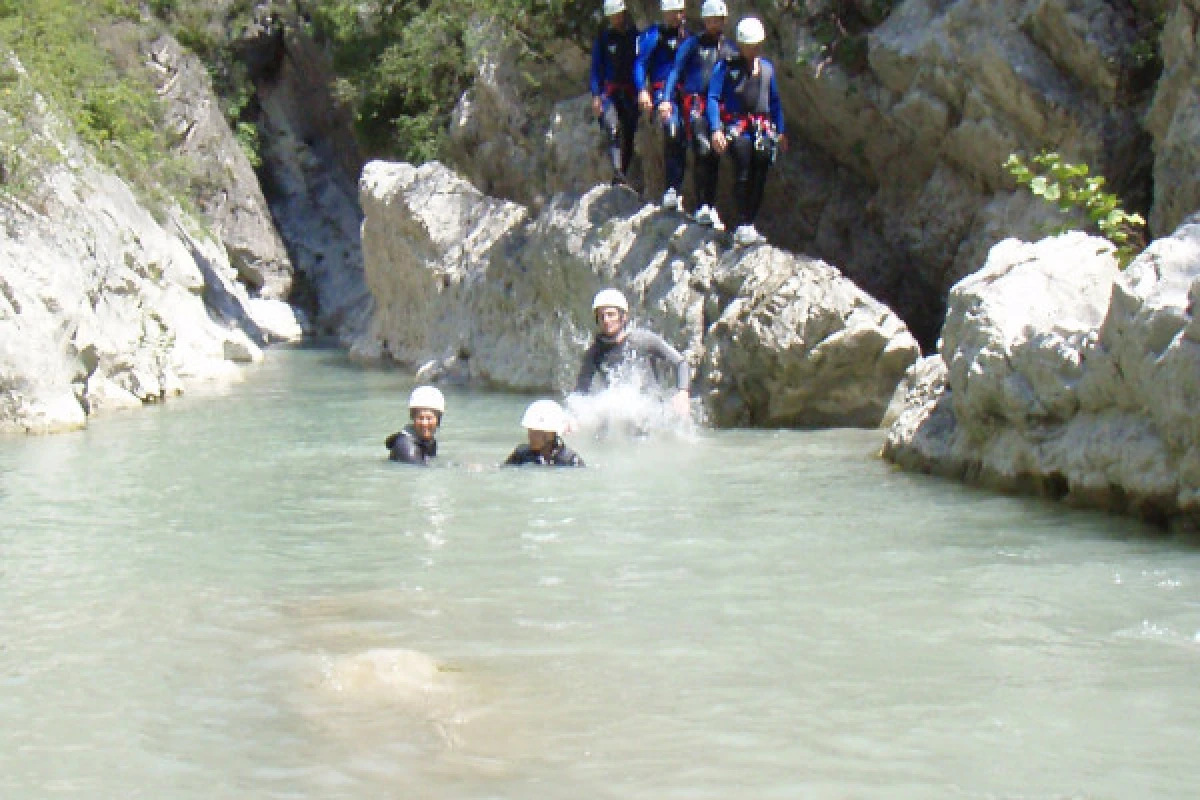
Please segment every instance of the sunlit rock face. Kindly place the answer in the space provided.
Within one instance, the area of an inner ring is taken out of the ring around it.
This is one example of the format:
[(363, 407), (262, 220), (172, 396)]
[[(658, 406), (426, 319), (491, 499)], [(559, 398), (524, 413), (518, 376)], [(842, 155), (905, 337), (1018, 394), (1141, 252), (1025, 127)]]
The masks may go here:
[(711, 421), (721, 425), (877, 425), (903, 371), (918, 357), (918, 345), (896, 316), (825, 263), (769, 247), (730, 248), (727, 237), (641, 201), (629, 190), (605, 187), (553, 197), (535, 217), (522, 206), (482, 195), (467, 181), (439, 164), (412, 165), (371, 162), (362, 176), (363, 242), (367, 279), (375, 302), (370, 331), (355, 344), (354, 353), (365, 358), (388, 357), (431, 374), (448, 371), (461, 379), (488, 386), (525, 391), (569, 390), (593, 328), (590, 300), (599, 288), (617, 286), (630, 300), (633, 320), (662, 334), (688, 357)]
[(1010, 240), (995, 246), (985, 267), (953, 288), (940, 353), (911, 371), (895, 406), (900, 409), (884, 450), (884, 456), (904, 466), (1011, 489), (1041, 491), (1083, 505), (1131, 512), (1153, 520), (1195, 524), (1200, 518), (1200, 430), (1195, 411), (1200, 400), (1200, 325), (1193, 316), (1200, 296), (1200, 217), (1191, 217), (1172, 235), (1156, 241), (1122, 273), (1105, 241), (1076, 233), (1031, 244)]
[(37, 113), (12, 122), (23, 126), (29, 153), (48, 154), (30, 170), (29, 186), (0, 198), (0, 432), (53, 432), (83, 427), (89, 414), (155, 402), (200, 384), (223, 383), (240, 377), (241, 365), (259, 361), (266, 342), (298, 338), (299, 330), (290, 307), (278, 300), (251, 298), (223, 244), (180, 207), (164, 200), (152, 212), (124, 181), (95, 163), (50, 105), (31, 94)]

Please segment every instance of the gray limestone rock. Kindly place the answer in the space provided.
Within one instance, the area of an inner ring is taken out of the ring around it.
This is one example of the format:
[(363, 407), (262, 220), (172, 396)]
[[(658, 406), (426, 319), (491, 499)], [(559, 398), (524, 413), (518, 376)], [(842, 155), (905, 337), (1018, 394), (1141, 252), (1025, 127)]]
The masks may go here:
[(353, 348), (360, 357), (387, 356), (432, 375), (449, 371), (473, 383), (524, 391), (569, 390), (593, 328), (589, 300), (598, 289), (615, 285), (630, 298), (634, 322), (657, 331), (687, 355), (711, 419), (719, 425), (876, 425), (903, 372), (918, 356), (918, 345), (898, 318), (827, 265), (766, 246), (729, 250), (724, 238), (680, 215), (643, 204), (627, 189), (600, 187), (580, 195), (556, 195), (532, 218), (524, 207), (484, 196), (462, 178), (436, 163), (420, 167), (374, 162), (365, 167), (361, 184), (365, 220), (362, 244), (375, 307), (370, 330)]

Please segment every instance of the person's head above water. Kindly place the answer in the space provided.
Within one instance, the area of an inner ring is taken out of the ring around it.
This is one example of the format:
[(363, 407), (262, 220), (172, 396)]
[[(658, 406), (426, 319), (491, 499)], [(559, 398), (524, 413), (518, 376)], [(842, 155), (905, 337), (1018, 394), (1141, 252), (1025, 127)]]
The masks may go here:
[(533, 450), (544, 452), (552, 450), (559, 436), (566, 432), (568, 425), (568, 417), (564, 409), (555, 401), (543, 399), (535, 401), (528, 406), (521, 420), (521, 425), (527, 429), (529, 445)]
[(592, 307), (598, 330), (604, 336), (615, 336), (620, 333), (626, 324), (629, 308), (628, 302), (623, 294), (618, 289), (609, 288), (600, 291), (594, 297)]
[(412, 428), (419, 438), (423, 440), (432, 439), (438, 428), (445, 410), (445, 400), (442, 392), (435, 387), (429, 386), (418, 386), (412, 390), (409, 399), (409, 409), (412, 422)]

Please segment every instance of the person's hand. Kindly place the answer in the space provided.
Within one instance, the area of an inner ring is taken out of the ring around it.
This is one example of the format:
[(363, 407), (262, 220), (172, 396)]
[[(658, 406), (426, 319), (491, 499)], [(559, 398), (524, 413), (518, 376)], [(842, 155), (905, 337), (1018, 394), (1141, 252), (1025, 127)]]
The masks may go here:
[(643, 89), (638, 96), (638, 102), (639, 108), (645, 115), (651, 112), (653, 108), (653, 100), (649, 92)]
[(684, 390), (678, 390), (672, 397), (670, 403), (672, 410), (681, 417), (686, 417), (690, 416), (690, 400), (688, 392)]
[(778, 145), (781, 152), (787, 153), (789, 149), (788, 139), (786, 134), (780, 134), (778, 138)]
[(666, 122), (670, 119), (672, 111), (672, 105), (669, 101), (664, 101), (659, 104), (658, 109), (659, 115), (662, 121)]
[(602, 115), (603, 107), (602, 97), (598, 96), (592, 96), (592, 113), (594, 117), (598, 118)]
[(714, 152), (718, 154), (723, 154), (727, 148), (728, 144), (728, 139), (723, 131), (718, 130), (712, 134), (711, 141)]

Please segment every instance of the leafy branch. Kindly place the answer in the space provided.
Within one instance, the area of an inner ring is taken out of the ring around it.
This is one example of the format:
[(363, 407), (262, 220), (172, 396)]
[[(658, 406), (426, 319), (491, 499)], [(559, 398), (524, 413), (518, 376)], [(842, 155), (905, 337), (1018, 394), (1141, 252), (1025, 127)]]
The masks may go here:
[[(1044, 151), (1034, 157), (1030, 165), (1018, 154), (1011, 154), (1003, 166), (1019, 185), (1026, 187), (1035, 195), (1055, 206), (1064, 214), (1081, 213), (1093, 229), (1114, 245), (1119, 266), (1123, 270), (1145, 246), (1145, 219), (1137, 213), (1129, 213), (1119, 207), (1120, 199), (1113, 193), (1104, 191), (1107, 179), (1098, 175), (1092, 175), (1087, 164), (1072, 164), (1063, 160), (1059, 153)], [(1074, 228), (1069, 223), (1058, 227), (1055, 232), (1060, 233)]]

